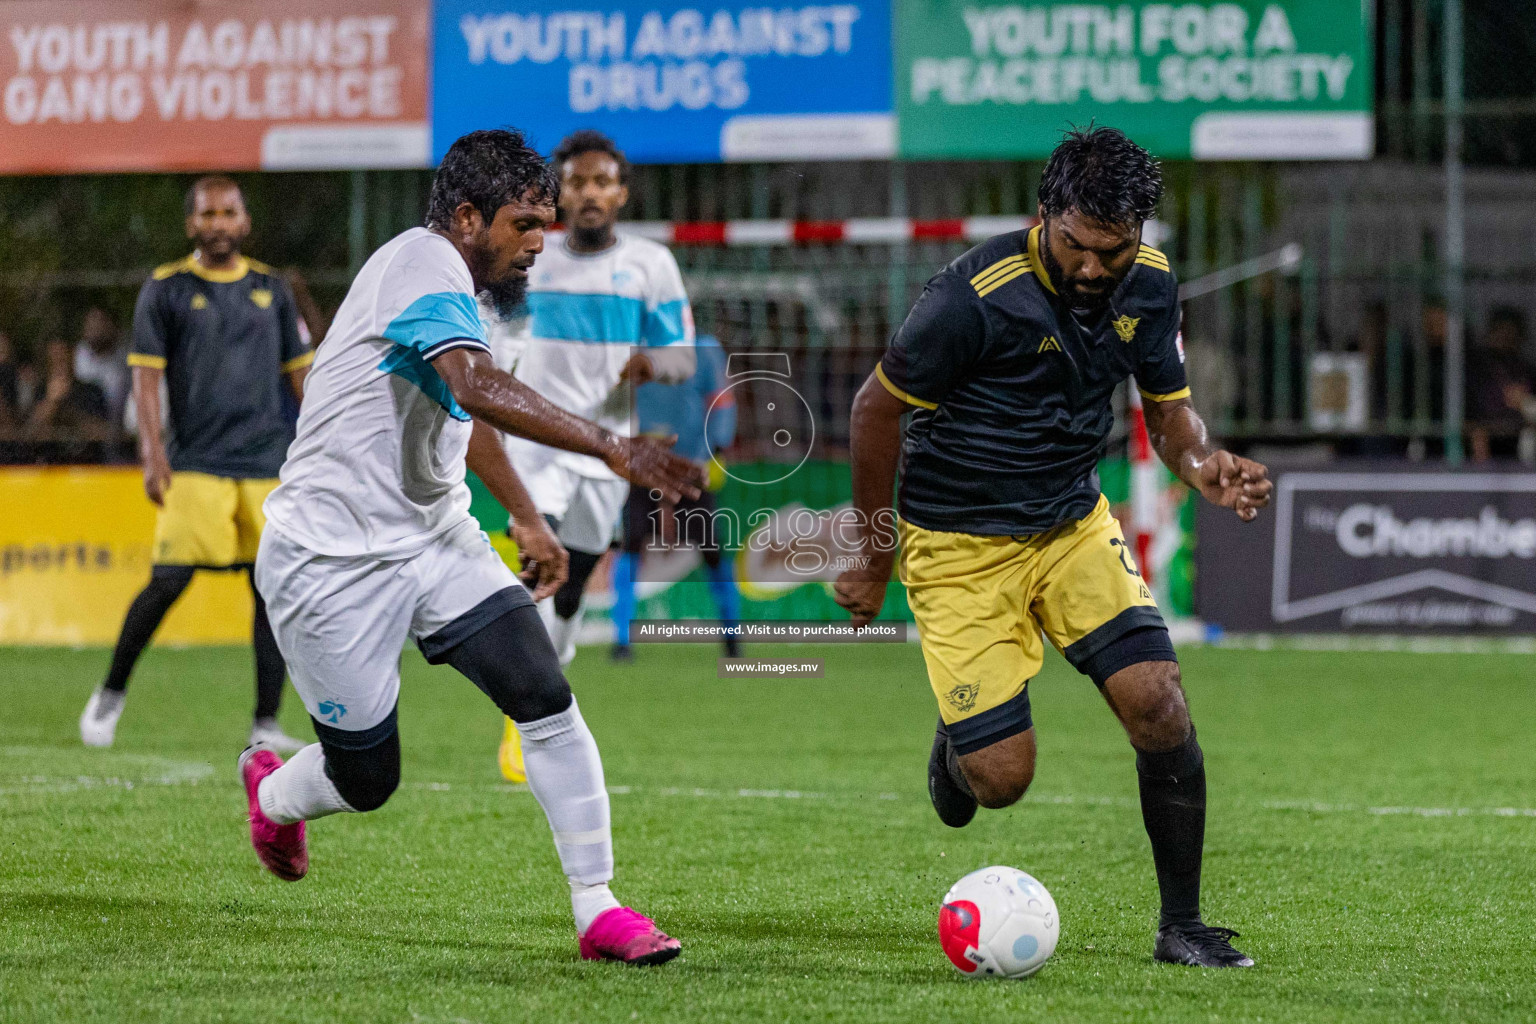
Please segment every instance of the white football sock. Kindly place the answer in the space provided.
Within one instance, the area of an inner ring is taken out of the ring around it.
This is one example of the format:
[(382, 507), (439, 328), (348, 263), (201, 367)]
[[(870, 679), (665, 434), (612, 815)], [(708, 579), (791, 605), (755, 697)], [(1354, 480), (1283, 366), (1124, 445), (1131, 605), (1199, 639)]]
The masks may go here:
[(262, 812), (275, 822), (284, 825), (354, 810), (341, 796), (325, 771), (325, 760), (321, 744), (315, 743), (302, 748), (280, 768), (263, 779), (258, 788), (258, 799)]
[(528, 786), (545, 813), (551, 827), (562, 869), (573, 884), (573, 905), (576, 900), (574, 885), (590, 886), (605, 885), (614, 876), (609, 805), (598, 748), (573, 699), (571, 706), (561, 713), (517, 726), (522, 737)]
[(620, 907), (620, 903), (611, 892), (607, 883), (588, 885), (572, 880), (570, 884), (573, 911), (578, 935), (584, 935), (596, 918), (608, 910)]
[(554, 598), (548, 598), (539, 604), (538, 608), (562, 667), (568, 666), (575, 659), (577, 638), (584, 615), (585, 597), (570, 620), (562, 618), (554, 611)]

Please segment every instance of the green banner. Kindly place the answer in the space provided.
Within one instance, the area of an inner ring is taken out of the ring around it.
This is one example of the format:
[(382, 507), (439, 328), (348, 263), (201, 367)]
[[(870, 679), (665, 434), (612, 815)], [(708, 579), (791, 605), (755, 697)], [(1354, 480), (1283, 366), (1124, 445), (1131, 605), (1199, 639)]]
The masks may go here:
[(1160, 158), (1231, 159), (1366, 159), (1373, 153), (1371, 0), (1288, 0), (1284, 2), (1152, 3), (987, 5), (941, 0), (894, 0), (898, 149), (903, 158), (1042, 158), (1052, 150), (1065, 127), (1095, 122), (1120, 128)]
[[(732, 552), (744, 619), (809, 619), (839, 621), (846, 615), (833, 601), (830, 583), (836, 572), (806, 582), (775, 582), (770, 567), (774, 545), (748, 544)], [(847, 462), (809, 460), (791, 477), (770, 485), (744, 485), (739, 478), (729, 478), (716, 497), (720, 508), (733, 511), (741, 522), (750, 522), (755, 514), (789, 513), (798, 508), (827, 510), (848, 503), (851, 493), (850, 472)], [(658, 619), (709, 618), (716, 614), (702, 570), (663, 586), (642, 585), (637, 617)], [(1192, 552), (1194, 495), (1178, 486), (1179, 524), (1183, 539), (1167, 563), (1159, 599), (1172, 616), (1192, 615)], [(468, 480), (473, 495), (471, 509), (494, 545), (513, 566), (518, 565), (514, 547), (505, 534), (507, 515), (472, 473)], [(1101, 489), (1119, 514), (1129, 499), (1130, 469), (1125, 459), (1106, 459), (1099, 464)], [(912, 619), (904, 588), (892, 586), (881, 617)], [(601, 614), (608, 604), (601, 597), (589, 603), (589, 615)], [(767, 477), (749, 472), (741, 475), (747, 479)], [(1165, 486), (1173, 486), (1171, 476), (1165, 476)]]

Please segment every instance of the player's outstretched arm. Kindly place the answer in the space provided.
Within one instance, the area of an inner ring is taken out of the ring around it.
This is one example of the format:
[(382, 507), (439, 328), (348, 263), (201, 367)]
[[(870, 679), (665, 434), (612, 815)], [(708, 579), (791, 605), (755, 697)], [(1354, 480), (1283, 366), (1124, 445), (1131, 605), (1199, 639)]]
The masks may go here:
[(1164, 463), (1181, 480), (1216, 505), (1233, 509), (1242, 521), (1250, 523), (1269, 502), (1272, 485), (1264, 465), (1216, 447), (1209, 439), (1205, 424), (1188, 398), (1164, 402), (1148, 401), (1143, 408), (1151, 445)]
[(568, 577), (568, 554), (537, 509), (507, 456), (495, 429), (475, 419), (465, 462), (512, 518), (513, 532), (523, 564), (522, 580), (529, 588), (536, 603), (553, 595)]
[(871, 374), (855, 397), (850, 424), (850, 448), (853, 504), (861, 534), (864, 565), (841, 573), (833, 588), (837, 602), (849, 611), (856, 626), (865, 625), (878, 614), (884, 602), (895, 556), (894, 514), (891, 506), (902, 444), (901, 419), (908, 408)]
[(638, 486), (661, 491), (667, 501), (698, 497), (705, 480), (702, 468), (670, 451), (674, 439), (623, 438), (554, 405), (509, 374), (496, 368), (489, 354), (479, 349), (460, 348), (437, 357), (432, 364), (461, 407), (472, 416), (504, 432), (553, 447), (599, 458), (616, 474)]

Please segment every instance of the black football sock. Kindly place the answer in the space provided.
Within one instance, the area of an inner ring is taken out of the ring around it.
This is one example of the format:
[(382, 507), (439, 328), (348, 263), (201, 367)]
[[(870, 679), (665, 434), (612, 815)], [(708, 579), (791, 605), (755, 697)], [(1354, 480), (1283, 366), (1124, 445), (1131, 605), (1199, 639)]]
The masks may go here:
[(255, 659), (256, 683), (256, 701), (254, 715), (255, 720), (275, 719), (280, 705), (286, 670), (285, 662), (271, 629), (264, 600), (252, 584), (252, 591), (255, 602), (255, 611), (253, 621), (253, 644)]
[[(951, 780), (966, 794), (974, 799), (974, 794), (968, 781), (958, 763), (958, 755), (953, 744), (946, 744), (946, 767)], [(939, 729), (945, 733), (947, 739), (947, 730), (941, 720)]]
[(189, 566), (154, 566), (149, 584), (135, 597), (127, 613), (115, 647), (109, 671), (103, 683), (103, 688), (121, 692), (126, 690), (130, 676), (139, 657), (147, 646), (169, 610), (191, 581), (194, 570)]
[(1145, 828), (1151, 842), (1161, 899), (1160, 926), (1200, 921), (1199, 900), (1206, 808), (1206, 784), (1203, 755), (1192, 729), (1186, 741), (1174, 750), (1156, 753), (1137, 751), (1140, 798)]

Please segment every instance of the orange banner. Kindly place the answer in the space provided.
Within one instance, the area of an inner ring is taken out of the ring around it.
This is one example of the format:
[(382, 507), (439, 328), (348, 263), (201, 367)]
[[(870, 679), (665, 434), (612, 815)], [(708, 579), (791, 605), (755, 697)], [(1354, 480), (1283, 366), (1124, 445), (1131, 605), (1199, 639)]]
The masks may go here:
[(0, 4), (0, 173), (422, 167), (430, 164), (427, 99), (430, 0), (305, 0), (300, 4), (214, 0), (18, 0)]

